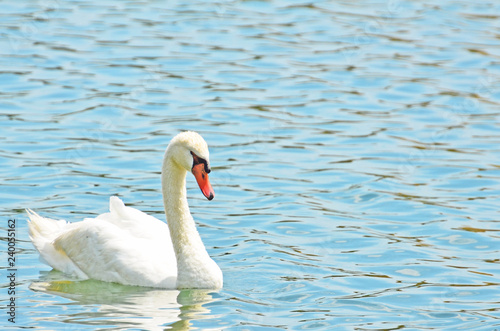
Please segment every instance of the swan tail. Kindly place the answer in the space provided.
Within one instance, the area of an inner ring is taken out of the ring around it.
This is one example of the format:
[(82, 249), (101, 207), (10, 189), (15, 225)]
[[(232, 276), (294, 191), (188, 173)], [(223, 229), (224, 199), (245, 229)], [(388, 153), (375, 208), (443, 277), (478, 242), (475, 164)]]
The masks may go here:
[(39, 251), (48, 243), (52, 242), (57, 236), (61, 231), (61, 229), (68, 224), (64, 221), (58, 221), (51, 219), (42, 217), (35, 212), (30, 209), (25, 209), (29, 217), (28, 223), (29, 233), (30, 238), (35, 246)]
[(55, 220), (43, 217), (30, 209), (25, 209), (29, 217), (28, 224), (29, 236), (33, 244), (40, 254), (40, 260), (44, 263), (49, 265), (53, 268), (67, 274), (76, 276), (84, 279), (88, 278), (71, 260), (64, 251), (54, 245), (54, 243), (59, 236), (61, 234), (71, 225), (63, 220)]

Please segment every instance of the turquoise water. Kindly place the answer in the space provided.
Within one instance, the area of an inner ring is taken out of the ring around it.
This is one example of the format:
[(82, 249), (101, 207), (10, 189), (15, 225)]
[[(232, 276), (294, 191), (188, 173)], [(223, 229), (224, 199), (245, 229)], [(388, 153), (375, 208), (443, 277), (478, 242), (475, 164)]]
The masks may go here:
[[(228, 1), (197, 2), (129, 1), (7, 1), (1, 2), (0, 25), (0, 193), (2, 238), (1, 325), (8, 329), (71, 330), (226, 330), (316, 329), (496, 330), (500, 328), (500, 210), (500, 5), (494, 1)], [(214, 201), (205, 200), (192, 177), (187, 179), (190, 205), (206, 247), (225, 275), (222, 291), (169, 291), (71, 279), (41, 263), (28, 238), (24, 208), (31, 208), (48, 217), (76, 221), (106, 212), (110, 195), (119, 195), (127, 204), (164, 219), (159, 176), (164, 149), (174, 134), (186, 129), (199, 131), (210, 144)], [(7, 220), (16, 218), (16, 324), (8, 322)]]

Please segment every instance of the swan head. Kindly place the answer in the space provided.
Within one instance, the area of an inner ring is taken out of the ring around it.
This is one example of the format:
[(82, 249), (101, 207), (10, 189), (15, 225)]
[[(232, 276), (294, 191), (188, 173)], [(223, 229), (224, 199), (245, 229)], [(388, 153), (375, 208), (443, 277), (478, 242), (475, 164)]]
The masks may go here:
[(198, 133), (190, 131), (179, 133), (174, 137), (167, 148), (167, 154), (171, 155), (175, 163), (176, 163), (187, 171), (191, 171), (195, 177), (199, 187), (204, 195), (208, 200), (212, 200), (214, 197), (214, 192), (209, 180), (208, 175), (211, 171), (209, 159), (209, 152), (207, 143)]

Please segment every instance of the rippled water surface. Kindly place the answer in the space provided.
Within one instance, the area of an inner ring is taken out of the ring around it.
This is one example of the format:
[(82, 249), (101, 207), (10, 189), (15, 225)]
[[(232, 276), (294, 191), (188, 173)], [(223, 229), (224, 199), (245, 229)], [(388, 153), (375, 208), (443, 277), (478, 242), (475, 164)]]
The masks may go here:
[[(0, 193), (2, 238), (2, 324), (9, 329), (150, 330), (359, 329), (493, 330), (500, 328), (500, 213), (500, 4), (495, 1), (199, 1), (7, 1), (0, 3)], [(119, 195), (126, 203), (164, 220), (159, 174), (164, 149), (173, 136), (183, 130), (198, 130), (209, 143), (213, 170), (211, 178), (217, 197), (210, 202), (203, 198), (192, 177), (187, 178), (190, 206), (208, 251), (224, 272), (224, 288), (219, 291), (169, 291), (71, 279), (41, 263), (28, 237), (24, 208), (31, 208), (48, 217), (75, 221), (107, 212), (109, 195)], [(9, 217), (17, 220), (16, 324), (8, 323), (7, 230)]]

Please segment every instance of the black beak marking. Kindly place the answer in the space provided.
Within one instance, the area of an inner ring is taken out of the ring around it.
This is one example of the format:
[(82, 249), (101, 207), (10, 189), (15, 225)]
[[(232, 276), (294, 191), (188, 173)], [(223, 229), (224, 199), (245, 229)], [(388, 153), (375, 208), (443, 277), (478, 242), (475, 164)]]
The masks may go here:
[(201, 163), (204, 164), (204, 169), (207, 174), (209, 174), (211, 171), (210, 167), (209, 167), (207, 162), (206, 160), (202, 158), (197, 156), (194, 152), (190, 151), (192, 152), (190, 152), (193, 157), (193, 167), (196, 165)]

